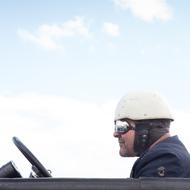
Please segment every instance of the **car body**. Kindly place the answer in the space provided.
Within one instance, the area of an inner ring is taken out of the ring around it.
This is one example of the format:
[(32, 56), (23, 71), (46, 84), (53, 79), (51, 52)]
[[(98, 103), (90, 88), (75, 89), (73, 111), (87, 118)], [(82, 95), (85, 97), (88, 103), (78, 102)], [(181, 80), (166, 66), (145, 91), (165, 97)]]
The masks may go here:
[(146, 178), (134, 179), (130, 178), (126, 179), (108, 179), (101, 178), (97, 179), (87, 178), (48, 178), (14, 178), (10, 179), (6, 178), (0, 178), (0, 190), (190, 190), (190, 179), (186, 178)]

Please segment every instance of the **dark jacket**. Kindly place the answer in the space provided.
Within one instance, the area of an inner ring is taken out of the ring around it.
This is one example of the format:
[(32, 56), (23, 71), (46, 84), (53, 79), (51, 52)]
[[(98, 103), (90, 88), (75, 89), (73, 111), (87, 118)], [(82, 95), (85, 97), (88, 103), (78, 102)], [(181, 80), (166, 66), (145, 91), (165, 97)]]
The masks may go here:
[(133, 178), (146, 177), (179, 177), (186, 178), (190, 177), (190, 155), (187, 150), (183, 144), (178, 138), (177, 136), (172, 136), (174, 137), (169, 137), (166, 139), (160, 142), (153, 147), (147, 151), (144, 152), (135, 163), (132, 169), (131, 176), (129, 176)]

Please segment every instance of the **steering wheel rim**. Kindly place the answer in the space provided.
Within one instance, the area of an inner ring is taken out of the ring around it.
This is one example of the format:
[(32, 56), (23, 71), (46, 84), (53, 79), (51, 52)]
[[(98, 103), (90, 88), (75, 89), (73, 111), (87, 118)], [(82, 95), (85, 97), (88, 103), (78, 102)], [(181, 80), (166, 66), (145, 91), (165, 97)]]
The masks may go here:
[(25, 157), (32, 165), (33, 166), (35, 166), (38, 170), (42, 176), (43, 177), (52, 177), (50, 173), (48, 171), (41, 163), (33, 154), (20, 140), (16, 137), (13, 137), (12, 139), (13, 141), (16, 146)]

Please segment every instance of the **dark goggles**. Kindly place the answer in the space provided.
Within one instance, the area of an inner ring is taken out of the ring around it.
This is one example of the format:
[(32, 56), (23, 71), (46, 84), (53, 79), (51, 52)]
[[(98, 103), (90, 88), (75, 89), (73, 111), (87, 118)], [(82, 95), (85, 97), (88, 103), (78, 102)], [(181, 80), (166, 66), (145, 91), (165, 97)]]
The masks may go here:
[(132, 126), (126, 121), (117, 120), (115, 123), (115, 132), (121, 134), (127, 133), (129, 130), (134, 130), (134, 127)]

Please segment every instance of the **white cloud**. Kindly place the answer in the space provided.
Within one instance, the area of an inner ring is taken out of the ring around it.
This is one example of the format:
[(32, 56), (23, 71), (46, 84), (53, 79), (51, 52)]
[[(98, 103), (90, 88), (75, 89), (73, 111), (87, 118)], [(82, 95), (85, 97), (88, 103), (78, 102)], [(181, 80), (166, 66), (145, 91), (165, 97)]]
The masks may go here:
[(85, 38), (90, 36), (89, 30), (87, 24), (85, 23), (83, 18), (79, 17), (75, 17), (75, 18), (66, 22), (62, 24), (51, 24), (53, 25), (44, 24), (40, 26), (39, 27), (33, 34), (32, 32), (25, 30), (27, 29), (18, 29), (18, 35), (23, 39), (26, 41), (34, 43), (39, 45), (45, 48), (50, 49), (55, 49), (62, 48), (62, 44), (59, 42), (63, 39), (69, 37), (80, 37)]
[(119, 36), (120, 34), (120, 30), (118, 25), (116, 24), (114, 24), (110, 22), (105, 22), (103, 25), (103, 32), (110, 36), (115, 37)]
[(0, 147), (1, 155), (1, 165), (2, 165), (10, 160), (13, 160), (23, 174), (27, 176), (30, 170), (28, 163), (15, 147), (11, 141), (12, 136), (18, 136), (39, 159), (46, 167), (52, 170), (54, 176), (81, 177), (105, 177), (118, 176), (114, 174), (115, 168), (119, 168), (118, 164), (112, 164), (118, 159), (118, 163), (120, 159), (118, 155), (118, 145), (116, 139), (114, 139), (112, 135), (113, 129), (113, 114), (115, 103), (114, 101), (108, 102), (100, 105), (93, 103), (75, 100), (63, 97), (55, 96), (29, 95), (21, 95), (17, 96), (0, 96), (0, 127), (1, 125), (0, 131), (1, 135), (0, 142), (3, 146)]
[(157, 19), (158, 20), (166, 21), (170, 19), (171, 19), (172, 15), (171, 11), (165, 0), (114, 0), (115, 4), (122, 8), (122, 9), (127, 10), (129, 9), (135, 16), (147, 22), (152, 21)]
[[(85, 101), (81, 101), (60, 96), (34, 95), (25, 94), (16, 96), (0, 96), (0, 132), (1, 136), (0, 140), (1, 166), (10, 160), (13, 160), (22, 174), (27, 177), (31, 170), (30, 165), (11, 141), (12, 136), (18, 136), (23, 143), (27, 146), (42, 163), (47, 168), (52, 170), (54, 177), (112, 177), (116, 178), (123, 177), (129, 177), (131, 168), (136, 158), (121, 158), (118, 153), (119, 149), (117, 139), (114, 139), (112, 135), (114, 126), (113, 125), (114, 112), (116, 101), (110, 101), (100, 104)], [(189, 120), (190, 113), (175, 111), (176, 120), (172, 125), (172, 134), (177, 133), (190, 151), (189, 139), (188, 135), (189, 131), (187, 124)]]

